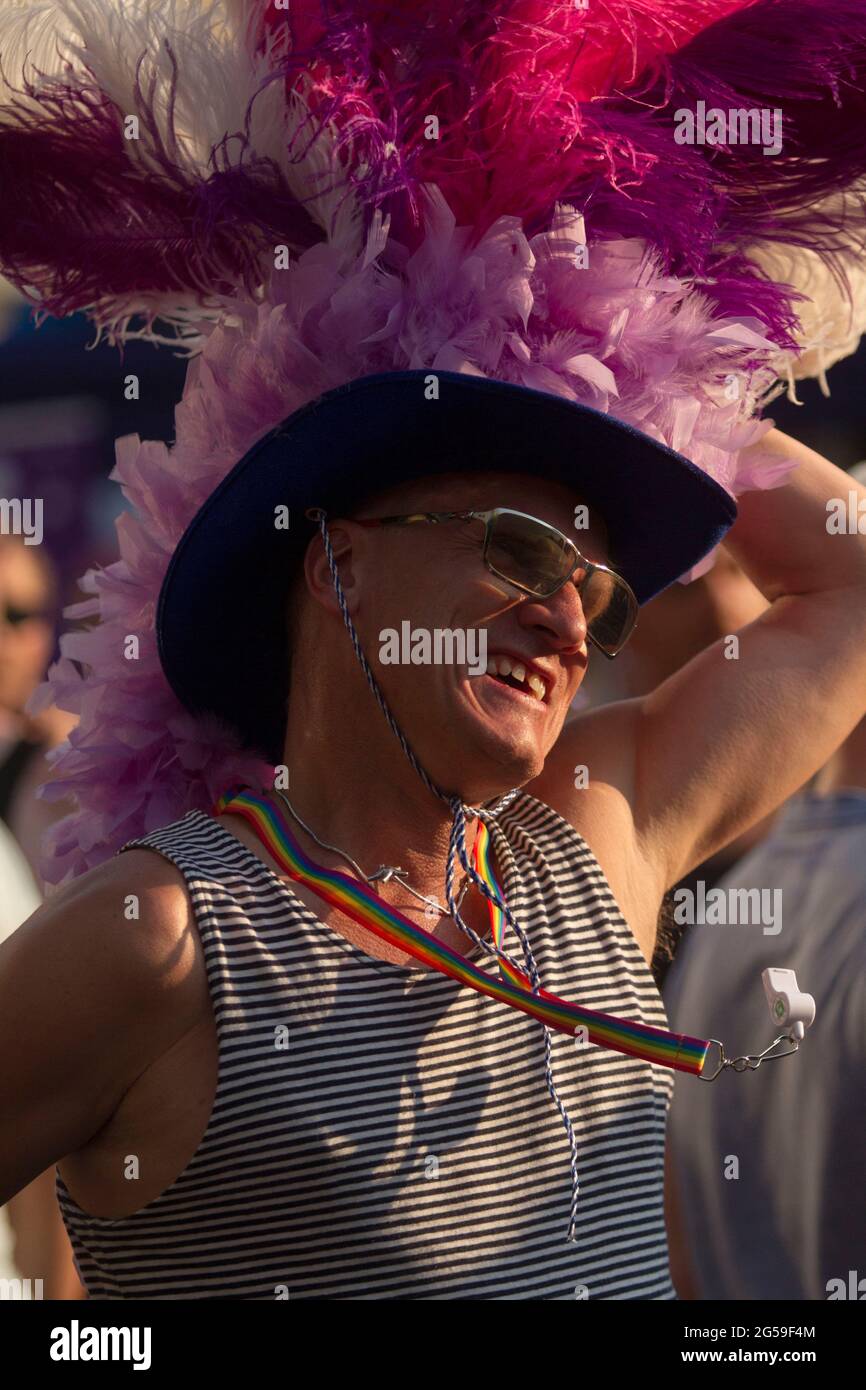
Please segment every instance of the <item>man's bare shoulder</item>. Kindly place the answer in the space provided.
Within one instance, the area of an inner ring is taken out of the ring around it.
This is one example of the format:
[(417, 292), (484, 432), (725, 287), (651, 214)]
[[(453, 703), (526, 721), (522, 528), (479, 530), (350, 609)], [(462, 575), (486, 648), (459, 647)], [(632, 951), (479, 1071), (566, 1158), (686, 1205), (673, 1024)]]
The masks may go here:
[(159, 960), (170, 945), (177, 943), (191, 928), (191, 907), (181, 871), (161, 854), (147, 849), (131, 849), (102, 862), (50, 895), (10, 939), (28, 936), (44, 938), (57, 937), (57, 945), (74, 936), (76, 945), (107, 949), (111, 957), (126, 956), (143, 964), (149, 959)]
[[(53, 997), (74, 1013), (80, 1001), (85, 1001), (92, 1021), (115, 1019), (120, 1009), (134, 1010), (128, 1026), (134, 1034), (139, 1019), (145, 1029), (149, 1018), (162, 1012), (167, 994), (171, 996), (172, 1027), (189, 1027), (200, 1002), (200, 990), (192, 977), (202, 953), (182, 872), (160, 854), (146, 849), (130, 849), (96, 866), (51, 895), (0, 948), (0, 989), (11, 980), (22, 982), (40, 998)], [(185, 1001), (189, 1004), (190, 1019), (185, 1023)]]
[(8, 1116), (17, 1139), (0, 1158), (0, 1202), (57, 1159), (84, 1146), (108, 1120), (139, 1075), (199, 1022), (209, 1003), (203, 955), (180, 871), (157, 853), (144, 849), (127, 851), (84, 874), (51, 896), (0, 947), (0, 1051), (19, 1060), (0, 1080), (0, 1112)]

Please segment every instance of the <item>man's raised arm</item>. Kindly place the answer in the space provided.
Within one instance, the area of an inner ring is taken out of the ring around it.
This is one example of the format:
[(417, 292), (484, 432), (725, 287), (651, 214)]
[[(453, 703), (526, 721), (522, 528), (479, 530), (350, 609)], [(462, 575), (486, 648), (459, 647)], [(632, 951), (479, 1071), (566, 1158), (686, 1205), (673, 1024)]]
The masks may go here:
[(629, 702), (634, 742), (633, 808), (635, 828), (645, 850), (664, 860), (668, 886), (792, 795), (820, 767), (866, 713), (866, 536), (851, 528), (840, 532), (827, 503), (840, 498), (847, 518), (849, 493), (856, 494), (866, 531), (866, 490), (820, 455), (775, 430), (759, 446), (796, 460), (798, 466), (782, 488), (747, 493), (739, 499), (739, 516), (725, 543), (771, 606), (732, 640), (722, 637), (641, 700)]

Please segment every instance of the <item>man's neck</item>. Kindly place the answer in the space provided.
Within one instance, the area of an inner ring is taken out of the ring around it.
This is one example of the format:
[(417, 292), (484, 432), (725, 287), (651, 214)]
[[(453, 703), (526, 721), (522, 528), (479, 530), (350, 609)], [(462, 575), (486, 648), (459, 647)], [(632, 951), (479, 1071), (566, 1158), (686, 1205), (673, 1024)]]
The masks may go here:
[[(345, 860), (319, 845), (320, 840), (353, 859), (364, 875), (372, 875), (382, 866), (401, 868), (414, 890), (445, 904), (445, 882), (452, 817), (448, 805), (434, 797), (407, 763), (407, 768), (418, 784), (417, 789), (366, 776), (354, 779), (351, 769), (344, 768), (334, 777), (333, 766), (319, 768), (291, 763), (285, 755), (290, 772), (290, 786), (284, 794), (294, 811), (313, 835), (306, 834), (276, 793), (278, 803), (285, 811), (293, 832), (313, 859), (329, 866), (346, 868)], [(466, 821), (466, 850), (471, 853), (476, 831), (476, 821)], [(455, 887), (463, 875), (459, 860), (455, 865)], [(397, 894), (405, 900), (405, 889)]]

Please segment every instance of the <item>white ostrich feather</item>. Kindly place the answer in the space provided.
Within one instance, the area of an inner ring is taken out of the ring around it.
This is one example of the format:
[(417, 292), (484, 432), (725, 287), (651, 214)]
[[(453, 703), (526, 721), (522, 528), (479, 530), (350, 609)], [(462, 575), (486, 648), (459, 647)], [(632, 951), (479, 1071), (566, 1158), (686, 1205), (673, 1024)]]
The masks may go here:
[[(50, 94), (63, 90), (70, 110), (85, 115), (105, 96), (122, 120), (137, 116), (133, 137), (124, 139), (122, 153), (141, 185), (175, 194), (200, 189), (213, 175), (242, 170), (251, 182), (281, 192), (285, 204), (302, 199), (313, 228), (302, 245), (288, 245), (292, 255), (321, 239), (343, 247), (349, 261), (356, 256), (364, 234), (362, 212), (341, 176), (352, 154), (350, 146), (335, 156), (335, 131), (319, 124), (312, 139), (302, 79), (288, 97), (283, 79), (270, 80), (287, 39), (284, 30), (271, 30), (255, 45), (250, 38), (251, 10), (242, 0), (45, 0), (24, 4), (0, 0), (0, 105), (4, 127), (25, 126), (48, 113), (61, 134), (70, 121), (51, 112)], [(157, 342), (171, 341), (152, 329), (154, 315), (177, 327), (187, 346), (194, 346), (196, 320), (214, 319), (234, 292), (209, 288), (232, 283), (239, 272), (225, 257), (223, 248), (199, 256), (191, 249), (188, 272), (177, 271), (178, 285), (166, 292), (142, 288), (124, 296), (112, 292), (84, 306), (100, 329), (119, 339), (142, 337)], [(248, 236), (239, 258), (261, 257), (259, 285), (267, 283), (280, 238), (272, 246)], [(31, 274), (17, 283), (38, 304), (42, 282), (38, 261)], [(130, 321), (140, 312), (148, 317), (147, 328), (134, 331)], [(245, 293), (258, 294), (246, 268)], [(134, 206), (125, 209), (127, 224), (138, 219)], [(235, 245), (245, 241), (241, 223)]]
[[(750, 250), (750, 256), (773, 282), (790, 284), (807, 298), (795, 306), (799, 319), (798, 352), (777, 353), (771, 364), (788, 384), (788, 398), (797, 403), (794, 383), (798, 380), (816, 378), (825, 397), (830, 395), (826, 374), (832, 365), (855, 352), (866, 329), (866, 248), (852, 245), (849, 255), (841, 256), (835, 271), (826, 258), (806, 247), (766, 244)], [(838, 224), (847, 220), (851, 226), (862, 225), (862, 204), (866, 187), (861, 185), (833, 196), (821, 205)]]
[[(0, 94), (2, 103), (27, 80), (41, 85), (40, 73), (52, 78), (88, 76), (124, 114), (138, 114), (138, 89), (145, 90), (156, 117), (156, 132), (142, 126), (138, 140), (130, 140), (130, 157), (145, 162), (154, 155), (154, 133), (177, 157), (179, 167), (190, 173), (207, 174), (212, 148), (227, 136), (243, 130), (247, 107), (267, 72), (274, 41), (258, 55), (252, 55), (230, 19), (239, 17), (240, 5), (228, 7), (223, 0), (65, 0), (46, 0), (24, 5), (0, 0), (0, 44), (4, 81)], [(256, 126), (264, 147), (256, 153), (270, 154), (281, 133), (277, 101), (271, 102), (270, 120), (259, 118)]]

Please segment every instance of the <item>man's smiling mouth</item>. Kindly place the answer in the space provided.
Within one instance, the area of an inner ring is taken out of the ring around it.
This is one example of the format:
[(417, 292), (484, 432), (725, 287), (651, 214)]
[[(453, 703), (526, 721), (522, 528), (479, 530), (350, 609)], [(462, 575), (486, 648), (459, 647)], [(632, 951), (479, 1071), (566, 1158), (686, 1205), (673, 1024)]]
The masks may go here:
[(548, 684), (538, 673), (518, 660), (505, 655), (494, 654), (489, 657), (487, 665), (487, 675), (501, 685), (521, 693), (539, 703), (547, 703), (549, 696)]

